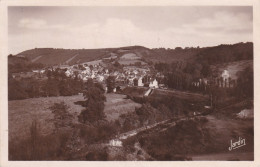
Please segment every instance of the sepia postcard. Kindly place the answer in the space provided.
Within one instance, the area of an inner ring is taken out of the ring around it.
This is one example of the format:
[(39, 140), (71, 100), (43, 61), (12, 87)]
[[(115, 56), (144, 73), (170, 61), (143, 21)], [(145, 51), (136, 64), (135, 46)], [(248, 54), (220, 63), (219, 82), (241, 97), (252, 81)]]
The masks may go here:
[(258, 74), (259, 68), (259, 34), (260, 0), (245, 1), (223, 0), (216, 2), (207, 0), (193, 1), (120, 1), (116, 0), (104, 1), (11, 1), (0, 1), (1, 30), (0, 35), (1, 85), (0, 92), (1, 118), (0, 167), (27, 166), (196, 166), (245, 166), (260, 167), (259, 154), (259, 97)]

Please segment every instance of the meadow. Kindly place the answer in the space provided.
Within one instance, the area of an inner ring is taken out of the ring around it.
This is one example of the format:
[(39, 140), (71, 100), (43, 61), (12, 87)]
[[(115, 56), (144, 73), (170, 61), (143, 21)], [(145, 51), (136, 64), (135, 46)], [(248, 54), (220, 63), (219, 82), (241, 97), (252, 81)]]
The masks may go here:
[(83, 108), (82, 106), (74, 104), (74, 102), (81, 101), (85, 98), (81, 95), (76, 95), (74, 96), (70, 96), (48, 97), (34, 98), (22, 100), (17, 100), (9, 101), (8, 104), (9, 112), (8, 110), (9, 132), (9, 141), (16, 142), (23, 139), (27, 138), (30, 134), (30, 128), (34, 120), (38, 121), (41, 131), (41, 135), (47, 135), (52, 133), (55, 128), (52, 120), (54, 116), (49, 108), (55, 104), (53, 103), (58, 103), (63, 102), (68, 105), (68, 109), (69, 113), (73, 115), (73, 122), (78, 122), (77, 116)]

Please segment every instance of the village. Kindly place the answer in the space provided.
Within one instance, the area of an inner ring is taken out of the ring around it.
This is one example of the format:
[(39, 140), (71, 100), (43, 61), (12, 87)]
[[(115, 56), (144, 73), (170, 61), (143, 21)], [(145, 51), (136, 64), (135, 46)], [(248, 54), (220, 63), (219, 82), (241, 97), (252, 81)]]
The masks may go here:
[[(47, 72), (56, 70), (61, 71), (69, 78), (74, 78), (76, 77), (84, 82), (85, 82), (91, 78), (94, 82), (98, 82), (105, 86), (106, 80), (109, 76), (113, 76), (115, 80), (116, 86), (117, 87), (135, 86), (143, 87), (158, 88), (162, 88), (167, 89), (163, 81), (164, 75), (159, 72), (156, 72), (155, 70), (148, 66), (137, 67), (132, 65), (128, 66), (124, 66), (122, 69), (110, 70), (103, 65), (99, 63), (99, 64), (90, 65), (87, 63), (81, 63), (83, 64), (67, 65), (58, 65), (41, 69), (29, 71), (30, 72), (21, 72), (12, 74), (12, 78), (17, 79), (15, 80), (30, 78), (35, 78), (39, 80), (47, 80)], [(116, 92), (116, 87), (113, 91)]]
[[(145, 65), (141, 66), (129, 65), (125, 65), (119, 69), (111, 69), (107, 68), (107, 64), (98, 63), (94, 64), (89, 64), (89, 62), (84, 63), (71, 65), (65, 64), (52, 66), (41, 69), (34, 70), (27, 72), (12, 73), (12, 78), (17, 80), (29, 78), (34, 78), (38, 80), (47, 80), (48, 71), (53, 71), (57, 70), (63, 72), (69, 78), (76, 78), (81, 80), (85, 82), (91, 79), (95, 82), (101, 83), (107, 91), (106, 81), (109, 76), (112, 76), (115, 80), (115, 87), (113, 92), (116, 92), (118, 88), (119, 90), (128, 86), (147, 87), (154, 89), (160, 88), (161, 89), (168, 89), (168, 85), (166, 83), (166, 77), (162, 73), (155, 70), (153, 66)], [(231, 88), (235, 86), (236, 82), (236, 75), (231, 75), (227, 69), (225, 69), (217, 74), (215, 78), (213, 79), (214, 85), (224, 88)], [(212, 84), (212, 79), (206, 78), (199, 78), (190, 84), (195, 88), (199, 88), (203, 87), (202, 89), (206, 90), (209, 85)]]

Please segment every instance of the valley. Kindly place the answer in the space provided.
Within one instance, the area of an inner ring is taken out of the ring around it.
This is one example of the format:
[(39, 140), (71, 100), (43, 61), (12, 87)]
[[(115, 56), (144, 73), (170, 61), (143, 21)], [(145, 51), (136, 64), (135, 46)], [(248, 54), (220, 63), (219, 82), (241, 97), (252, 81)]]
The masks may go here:
[[(118, 48), (73, 50), (69, 49), (38, 48), (26, 51), (16, 55), (9, 55), (8, 95), (9, 149), (9, 160), (88, 160), (92, 161), (103, 160), (161, 160), (252, 160), (254, 148), (253, 111), (253, 91), (252, 84), (253, 76), (250, 43), (239, 43), (232, 45), (222, 45), (214, 47), (201, 48), (151, 49), (140, 46), (134, 46)], [(240, 137), (245, 138), (247, 144), (239, 150), (227, 151), (231, 140), (236, 141)], [(213, 61), (218, 54), (218, 50), (220, 54), (227, 53), (218, 63)]]

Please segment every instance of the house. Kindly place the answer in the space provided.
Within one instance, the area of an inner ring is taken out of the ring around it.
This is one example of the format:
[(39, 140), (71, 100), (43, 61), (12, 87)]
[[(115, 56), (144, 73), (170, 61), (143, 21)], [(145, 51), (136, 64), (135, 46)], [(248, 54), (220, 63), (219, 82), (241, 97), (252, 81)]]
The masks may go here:
[(92, 73), (91, 78), (94, 79), (96, 77), (94, 73)]
[(137, 70), (133, 70), (134, 75), (137, 75), (138, 73), (138, 71)]
[(114, 94), (116, 92), (116, 88), (114, 88), (113, 90)]
[(85, 75), (83, 78), (83, 81), (87, 81), (88, 79), (87, 75), (86, 77)]
[(158, 82), (155, 78), (154, 80), (150, 82), (149, 87), (152, 88), (158, 88)]
[(229, 72), (226, 70), (224, 70), (221, 76), (222, 76), (223, 80), (228, 80), (228, 79), (230, 76)]
[(83, 78), (82, 74), (78, 74), (78, 76), (76, 76), (80, 79), (84, 79)]
[(85, 70), (82, 71), (83, 74), (90, 74), (91, 71), (89, 67), (85, 67)]
[(104, 80), (104, 76), (100, 75), (97, 76), (98, 81), (103, 82)]
[(143, 82), (142, 81), (143, 78), (141, 76), (138, 80), (138, 86), (144, 86)]
[(31, 70), (35, 73), (39, 73), (43, 74), (45, 72), (44, 68), (43, 70)]
[(128, 78), (130, 86), (131, 85), (135, 84), (134, 83), (134, 81), (135, 77), (130, 77), (132, 78)]
[(66, 76), (68, 77), (72, 75), (74, 73), (70, 70), (67, 70), (65, 73)]

